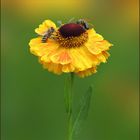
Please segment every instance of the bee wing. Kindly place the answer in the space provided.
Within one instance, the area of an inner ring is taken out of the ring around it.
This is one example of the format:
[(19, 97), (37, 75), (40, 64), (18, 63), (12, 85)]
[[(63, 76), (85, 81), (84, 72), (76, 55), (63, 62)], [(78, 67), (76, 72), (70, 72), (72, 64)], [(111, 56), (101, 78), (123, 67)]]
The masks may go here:
[(62, 25), (62, 21), (60, 20), (57, 21), (57, 22), (59, 25), (60, 27)]
[(75, 18), (76, 17), (72, 17), (68, 22), (68, 23), (72, 22)]

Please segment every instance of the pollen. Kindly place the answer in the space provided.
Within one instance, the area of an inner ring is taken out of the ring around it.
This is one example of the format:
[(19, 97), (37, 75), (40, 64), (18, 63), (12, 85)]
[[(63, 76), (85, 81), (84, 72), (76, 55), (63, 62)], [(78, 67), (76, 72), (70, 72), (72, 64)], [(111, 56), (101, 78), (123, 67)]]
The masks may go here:
[(74, 36), (67, 37), (63, 37), (59, 32), (57, 32), (56, 39), (59, 44), (59, 46), (66, 48), (73, 48), (82, 46), (88, 39), (88, 33), (86, 32), (83, 33), (79, 36), (74, 37)]

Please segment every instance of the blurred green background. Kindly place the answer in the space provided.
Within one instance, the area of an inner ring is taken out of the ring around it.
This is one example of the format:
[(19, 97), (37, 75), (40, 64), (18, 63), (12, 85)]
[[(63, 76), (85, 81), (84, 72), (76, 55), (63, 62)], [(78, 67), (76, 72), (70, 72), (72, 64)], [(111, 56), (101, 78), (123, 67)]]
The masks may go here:
[(92, 96), (92, 100), (88, 118), (80, 135), (78, 140), (139, 140), (138, 134), (139, 130), (138, 121), (139, 115), (138, 96), (139, 78), (138, 52), (139, 48), (138, 21), (138, 0), (54, 0), (2, 0), (1, 19), (1, 42), (2, 47), (1, 50), (1, 66), (2, 73), (1, 77), (2, 83), (2, 95), (2, 140), (66, 140), (67, 130), (66, 116), (64, 102), (64, 95), (63, 91), (65, 75), (57, 76), (43, 69), (41, 65), (38, 62), (36, 57), (30, 54), (28, 44), (30, 39), (36, 37), (34, 30), (41, 23), (46, 19), (50, 19), (54, 21), (61, 20), (66, 23), (71, 17), (88, 19), (93, 24), (96, 31), (101, 34), (114, 45), (110, 50), (111, 56), (109, 59), (107, 64), (102, 64), (100, 65), (96, 74), (83, 79), (76, 77), (74, 89), (75, 107), (78, 103), (81, 96), (86, 90), (91, 82), (94, 86), (94, 95)]

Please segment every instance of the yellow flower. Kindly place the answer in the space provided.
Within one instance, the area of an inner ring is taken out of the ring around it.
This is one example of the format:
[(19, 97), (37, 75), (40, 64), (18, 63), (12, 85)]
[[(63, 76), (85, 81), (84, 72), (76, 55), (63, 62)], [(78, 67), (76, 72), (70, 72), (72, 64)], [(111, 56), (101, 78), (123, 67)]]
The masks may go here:
[(109, 53), (107, 52), (112, 44), (111, 44), (100, 35), (96, 33), (94, 29), (92, 27), (91, 29), (85, 28), (84, 24), (74, 23), (70, 23), (64, 24), (59, 27), (55, 27), (57, 26), (50, 20), (45, 20), (35, 31), (39, 36), (39, 37), (32, 39), (29, 44), (31, 53), (39, 57), (39, 61), (43, 66), (44, 68), (51, 72), (53, 72), (57, 74), (73, 72), (82, 77), (88, 76), (96, 72), (97, 67), (102, 61), (104, 64), (109, 56)]

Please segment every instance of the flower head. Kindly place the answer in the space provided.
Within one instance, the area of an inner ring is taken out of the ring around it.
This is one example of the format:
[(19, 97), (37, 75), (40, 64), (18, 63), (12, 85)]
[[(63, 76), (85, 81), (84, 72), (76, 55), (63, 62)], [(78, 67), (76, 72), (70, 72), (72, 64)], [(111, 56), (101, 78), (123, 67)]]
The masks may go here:
[(38, 37), (31, 40), (29, 44), (31, 53), (39, 57), (39, 61), (43, 66), (43, 67), (49, 71), (53, 72), (57, 74), (73, 72), (77, 74), (82, 77), (84, 77), (92, 74), (96, 72), (97, 71), (97, 67), (101, 62), (105, 63), (110, 54), (106, 51), (113, 45), (111, 44), (100, 35), (96, 33), (94, 29), (92, 28), (90, 29), (85, 26), (81, 23), (70, 23), (64, 24), (59, 27), (55, 27), (57, 26), (50, 20), (46, 20), (34, 31), (39, 35)]

